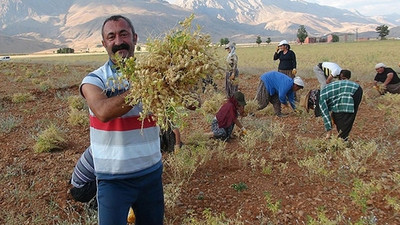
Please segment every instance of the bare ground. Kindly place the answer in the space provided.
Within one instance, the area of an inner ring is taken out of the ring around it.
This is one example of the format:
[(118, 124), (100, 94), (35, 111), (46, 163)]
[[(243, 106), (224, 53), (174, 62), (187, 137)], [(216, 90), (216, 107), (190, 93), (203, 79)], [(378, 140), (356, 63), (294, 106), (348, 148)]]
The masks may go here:
[[(365, 95), (351, 133), (351, 143), (375, 141), (386, 157), (369, 157), (364, 172), (355, 175), (342, 168), (344, 172), (336, 171), (335, 175), (327, 178), (309, 176), (306, 170), (298, 165), (298, 161), (310, 154), (301, 147), (301, 139), (322, 139), (324, 132), (322, 121), (309, 114), (291, 114), (285, 118), (279, 118), (266, 114), (258, 114), (244, 118), (242, 123), (255, 123), (265, 121), (279, 122), (284, 124), (286, 137), (278, 137), (272, 144), (262, 140), (256, 147), (269, 166), (270, 172), (250, 168), (252, 164), (233, 159), (229, 160), (221, 159), (215, 151), (210, 149), (211, 159), (197, 169), (188, 182), (184, 185), (174, 208), (166, 210), (166, 224), (184, 224), (183, 219), (190, 216), (200, 219), (205, 209), (209, 209), (215, 215), (224, 214), (227, 218), (249, 224), (305, 224), (313, 218), (321, 222), (322, 212), (331, 220), (341, 221), (337, 224), (354, 224), (358, 221), (369, 224), (400, 224), (400, 217), (395, 206), (388, 204), (386, 196), (399, 197), (398, 183), (392, 180), (394, 174), (400, 173), (399, 160), (398, 124), (384, 117), (385, 113), (377, 107), (379, 98), (369, 96), (368, 84), (363, 84)], [(73, 126), (67, 122), (69, 107), (65, 96), (78, 95), (78, 84), (89, 68), (82, 66), (69, 66), (66, 70), (63, 66), (11, 63), (0, 69), (0, 112), (1, 126), (5, 126), (5, 120), (11, 116), (17, 121), (16, 126), (9, 131), (0, 131), (0, 165), (1, 171), (0, 224), (85, 224), (85, 216), (89, 212), (84, 204), (73, 201), (68, 194), (70, 175), (77, 160), (89, 144), (89, 131), (87, 127)], [(34, 153), (35, 137), (51, 123), (55, 123), (67, 133), (67, 144), (60, 149), (47, 153)], [(350, 195), (355, 189), (354, 182), (357, 178), (366, 182), (379, 181), (380, 189), (366, 197), (364, 210)], [(193, 133), (209, 132), (209, 126), (204, 120), (200, 112), (190, 112), (189, 126), (181, 130), (184, 142), (189, 142), (188, 137)], [(258, 75), (243, 75), (240, 85), (241, 91), (245, 93), (248, 100), (253, 98), (258, 84)], [(34, 96), (34, 100), (22, 103), (15, 103), (11, 100), (14, 93), (28, 93)], [(238, 138), (228, 142), (225, 149), (226, 153), (242, 151)], [(59, 84), (45, 90), (39, 87), (36, 81), (49, 80)], [(303, 96), (312, 87), (317, 88), (316, 80), (305, 79), (307, 86), (302, 92)], [(328, 162), (331, 169), (342, 163), (335, 158)], [(279, 210), (273, 212), (268, 204), (280, 202)], [(233, 187), (244, 183), (247, 188), (240, 191)], [(190, 152), (190, 144), (181, 150)], [(164, 183), (169, 184), (168, 176), (164, 176)], [(265, 193), (269, 193), (270, 201), (265, 200)], [(75, 79), (60, 79), (66, 75)], [(46, 75), (38, 76), (44, 70)], [(169, 157), (167, 152), (163, 158)]]

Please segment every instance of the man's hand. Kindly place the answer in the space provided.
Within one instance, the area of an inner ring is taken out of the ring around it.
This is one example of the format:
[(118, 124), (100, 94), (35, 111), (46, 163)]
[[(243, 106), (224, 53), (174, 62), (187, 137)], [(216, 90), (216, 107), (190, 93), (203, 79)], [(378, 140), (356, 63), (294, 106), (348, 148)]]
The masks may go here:
[(247, 133), (247, 131), (245, 127), (242, 127), (241, 130), (242, 135), (246, 135)]
[(386, 91), (386, 85), (382, 84), (383, 83), (379, 83), (374, 86), (372, 87), (375, 89), (382, 95), (384, 95)]
[(332, 134), (332, 130), (330, 130), (326, 132), (326, 139), (329, 139), (330, 138)]

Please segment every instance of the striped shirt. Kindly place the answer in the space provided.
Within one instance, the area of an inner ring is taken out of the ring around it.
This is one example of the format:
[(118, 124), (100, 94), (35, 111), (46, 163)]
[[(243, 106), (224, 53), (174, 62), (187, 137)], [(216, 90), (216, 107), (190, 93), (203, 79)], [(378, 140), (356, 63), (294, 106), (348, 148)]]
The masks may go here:
[(352, 81), (346, 80), (336, 81), (331, 83), (327, 85), (321, 90), (320, 95), (319, 105), (322, 113), (322, 117), (324, 122), (325, 128), (328, 131), (332, 129), (332, 125), (331, 118), (329, 112), (342, 113), (340, 112), (349, 113), (354, 113), (354, 103), (353, 96), (354, 94), (360, 86), (360, 85)]
[[(107, 122), (103, 122), (97, 118), (90, 108), (89, 110), (90, 118), (90, 145), (92, 150), (95, 174), (98, 179), (103, 179), (107, 180), (132, 178), (142, 176), (158, 169), (162, 165), (161, 158), (159, 128), (156, 124), (156, 121), (149, 117), (142, 121), (139, 120), (142, 109), (141, 103), (133, 107), (129, 112), (122, 116)], [(97, 86), (103, 90), (107, 97), (112, 97), (120, 94), (128, 90), (129, 84), (126, 80), (120, 83), (112, 82), (118, 80), (119, 73), (115, 69), (113, 64), (110, 60), (101, 67), (87, 75), (81, 83), (80, 90), (84, 84), (91, 84)]]
[(79, 188), (83, 187), (84, 185), (88, 183), (96, 180), (96, 177), (94, 173), (94, 167), (93, 162), (92, 151), (90, 147), (88, 147), (79, 159), (74, 169), (72, 176), (71, 183), (74, 187)]
[(332, 77), (337, 77), (340, 73), (342, 69), (341, 68), (340, 66), (335, 63), (329, 62), (324, 62), (321, 64), (321, 68), (323, 71), (325, 76), (328, 77), (330, 75), (334, 76)]

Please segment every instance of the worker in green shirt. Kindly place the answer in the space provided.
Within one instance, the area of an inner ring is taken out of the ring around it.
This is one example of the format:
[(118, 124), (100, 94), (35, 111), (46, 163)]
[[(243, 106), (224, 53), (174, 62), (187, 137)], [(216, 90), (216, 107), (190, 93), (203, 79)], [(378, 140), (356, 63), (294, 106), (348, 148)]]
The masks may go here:
[(329, 138), (332, 133), (332, 119), (336, 126), (337, 130), (340, 134), (337, 136), (347, 141), (348, 137), (353, 125), (358, 109), (360, 103), (362, 98), (363, 91), (360, 85), (352, 81), (347, 80), (351, 78), (351, 72), (347, 70), (342, 70), (340, 73), (339, 81), (335, 81), (326, 85), (320, 92), (319, 105), (321, 110), (322, 116), (324, 123), (325, 129), (327, 132), (326, 137)]

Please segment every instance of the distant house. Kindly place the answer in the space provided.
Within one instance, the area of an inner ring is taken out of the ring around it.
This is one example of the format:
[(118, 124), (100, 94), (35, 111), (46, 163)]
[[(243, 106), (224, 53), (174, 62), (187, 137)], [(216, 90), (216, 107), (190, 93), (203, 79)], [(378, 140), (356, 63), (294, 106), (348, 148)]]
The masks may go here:
[(358, 38), (357, 41), (369, 41), (370, 39), (371, 38), (364, 37), (362, 38)]
[(310, 37), (308, 36), (304, 41), (305, 44), (317, 43), (317, 38), (315, 37)]
[[(310, 37), (310, 36), (306, 38), (304, 42), (305, 43), (309, 44), (314, 43), (323, 43), (328, 42), (328, 40), (327, 42), (328, 38), (327, 36), (315, 37)], [(330, 35), (328, 36), (333, 36), (331, 35)], [(331, 38), (330, 39), (331, 41)]]
[[(354, 42), (355, 40), (355, 35), (350, 33), (342, 34), (338, 34), (334, 33), (336, 34), (330, 34), (318, 37), (313, 37), (309, 36), (305, 39), (304, 43), (306, 44), (317, 43), (332, 43), (333, 41), (333, 36), (336, 35), (339, 37), (339, 42)], [(299, 43), (299, 40), (298, 41)]]
[(347, 33), (345, 34), (337, 34), (339, 38), (339, 42), (354, 42), (356, 40), (355, 35), (356, 34)]

